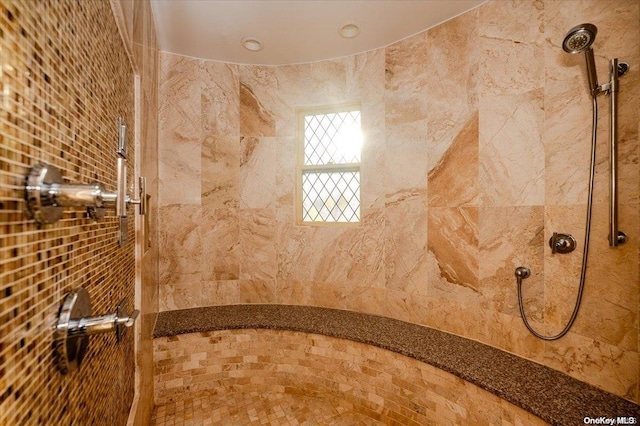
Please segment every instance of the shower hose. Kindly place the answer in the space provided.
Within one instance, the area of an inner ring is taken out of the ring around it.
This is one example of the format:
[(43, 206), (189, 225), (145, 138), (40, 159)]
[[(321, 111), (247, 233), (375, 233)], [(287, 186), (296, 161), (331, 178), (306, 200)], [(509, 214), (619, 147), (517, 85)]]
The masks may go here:
[(543, 340), (550, 341), (559, 339), (568, 333), (575, 321), (580, 307), (585, 283), (588, 256), (592, 211), (596, 153), (596, 141), (598, 110), (596, 96), (592, 95), (592, 114), (593, 118), (592, 129), (592, 138), (590, 171), (588, 197), (584, 244), (580, 280), (576, 301), (572, 314), (567, 324), (561, 332), (555, 335), (550, 336), (546, 336), (536, 331), (529, 323), (525, 313), (522, 292), (522, 283), (523, 279), (528, 277), (530, 273), (527, 269), (520, 270), (521, 268), (516, 269), (517, 288), (519, 308), (522, 319), (527, 329), (535, 336)]

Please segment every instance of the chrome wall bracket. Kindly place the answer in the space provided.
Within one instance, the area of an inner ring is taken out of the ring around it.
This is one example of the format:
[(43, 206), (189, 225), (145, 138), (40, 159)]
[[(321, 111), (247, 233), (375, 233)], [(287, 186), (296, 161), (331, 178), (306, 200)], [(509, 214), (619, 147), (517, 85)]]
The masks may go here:
[(139, 314), (139, 310), (135, 310), (128, 316), (125, 311), (124, 300), (119, 304), (115, 313), (91, 318), (91, 302), (87, 291), (83, 288), (78, 288), (67, 294), (64, 299), (60, 309), (54, 333), (54, 353), (59, 371), (64, 375), (79, 368), (88, 348), (90, 335), (115, 332), (117, 342), (121, 341), (127, 328), (133, 326)]

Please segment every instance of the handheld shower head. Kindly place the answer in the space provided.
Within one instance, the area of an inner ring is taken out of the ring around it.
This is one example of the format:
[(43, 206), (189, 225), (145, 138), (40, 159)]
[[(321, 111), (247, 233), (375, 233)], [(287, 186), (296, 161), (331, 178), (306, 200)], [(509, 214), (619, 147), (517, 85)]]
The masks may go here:
[(570, 29), (565, 36), (563, 43), (563, 50), (568, 53), (574, 54), (579, 53), (584, 53), (585, 55), (589, 85), (592, 96), (596, 96), (598, 92), (599, 88), (593, 50), (591, 46), (595, 39), (597, 32), (597, 27), (589, 23), (584, 23)]
[(568, 53), (574, 54), (577, 53), (586, 53), (595, 39), (597, 32), (597, 27), (592, 24), (586, 23), (574, 27), (566, 33), (563, 43), (563, 49)]

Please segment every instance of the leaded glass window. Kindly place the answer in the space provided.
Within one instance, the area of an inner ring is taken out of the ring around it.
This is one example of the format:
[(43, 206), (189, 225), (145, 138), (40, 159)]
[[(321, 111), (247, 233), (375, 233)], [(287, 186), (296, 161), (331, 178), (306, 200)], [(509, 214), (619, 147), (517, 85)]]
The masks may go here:
[(301, 187), (299, 220), (304, 223), (360, 223), (360, 169), (362, 138), (361, 125), (361, 117), (359, 106), (351, 105), (332, 109), (300, 111), (299, 115), (301, 154), (299, 160), (299, 180)]

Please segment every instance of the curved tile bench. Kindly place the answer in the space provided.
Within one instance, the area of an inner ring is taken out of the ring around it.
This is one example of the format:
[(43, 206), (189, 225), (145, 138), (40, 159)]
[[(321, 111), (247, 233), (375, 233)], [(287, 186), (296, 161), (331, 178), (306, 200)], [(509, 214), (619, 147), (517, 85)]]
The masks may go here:
[(230, 305), (163, 312), (159, 313), (154, 332), (155, 338), (192, 333), (244, 329), (269, 329), (318, 334), (380, 347), (412, 358), (452, 374), (485, 390), (519, 407), (551, 424), (564, 425), (584, 424), (584, 417), (606, 417), (633, 416), (640, 419), (640, 406), (572, 378), (560, 372), (481, 343), (425, 327), (389, 318), (341, 310), (314, 307), (285, 305)]

